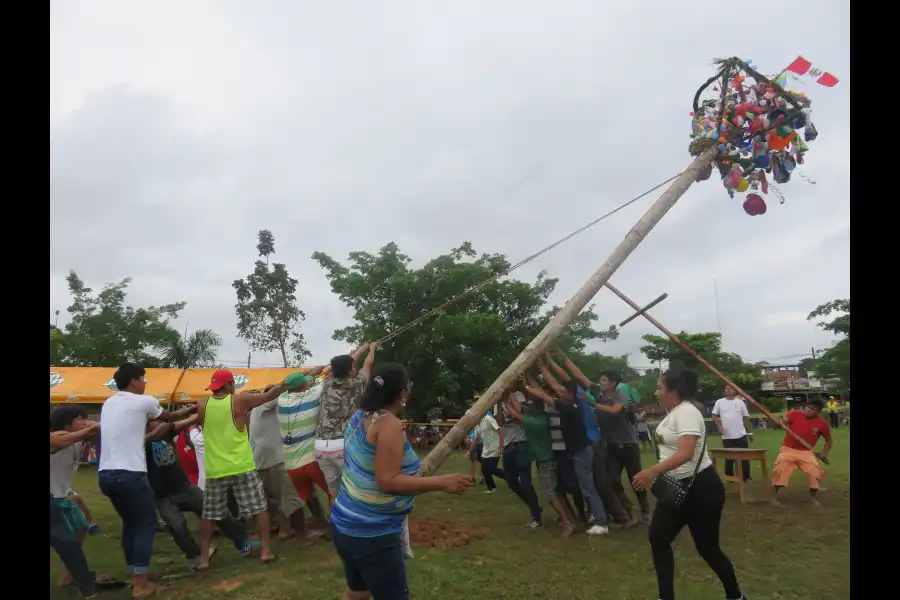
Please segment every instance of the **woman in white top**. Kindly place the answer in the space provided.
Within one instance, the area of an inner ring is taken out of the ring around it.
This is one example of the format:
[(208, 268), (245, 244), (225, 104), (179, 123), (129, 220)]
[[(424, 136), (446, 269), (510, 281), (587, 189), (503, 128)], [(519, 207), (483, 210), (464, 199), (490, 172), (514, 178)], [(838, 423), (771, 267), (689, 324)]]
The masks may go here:
[(660, 405), (667, 410), (667, 414), (656, 429), (655, 438), (659, 453), (659, 463), (638, 473), (631, 482), (635, 489), (649, 489), (656, 478), (666, 473), (688, 491), (681, 507), (657, 502), (649, 529), (649, 535), (654, 565), (657, 575), (660, 600), (674, 600), (675, 561), (671, 544), (683, 527), (688, 526), (698, 552), (720, 579), (725, 589), (727, 600), (746, 600), (739, 587), (732, 563), (722, 551), (719, 542), (721, 516), (725, 500), (725, 489), (704, 447), (706, 425), (701, 413), (691, 402), (697, 393), (698, 379), (696, 372), (689, 370), (678, 371), (668, 370), (660, 377), (656, 393)]

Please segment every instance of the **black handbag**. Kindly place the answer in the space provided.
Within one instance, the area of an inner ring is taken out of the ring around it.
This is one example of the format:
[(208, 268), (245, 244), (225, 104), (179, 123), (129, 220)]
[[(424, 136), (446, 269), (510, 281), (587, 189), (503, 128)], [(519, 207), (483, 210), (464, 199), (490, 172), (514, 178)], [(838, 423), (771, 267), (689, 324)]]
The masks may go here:
[[(683, 505), (696, 477), (706, 449), (707, 436), (704, 431), (704, 437), (699, 460), (698, 460), (692, 477), (689, 483), (685, 486), (682, 481), (674, 478), (667, 472), (655, 479), (650, 489), (651, 493), (656, 497), (658, 503), (678, 509)], [(657, 458), (659, 461), (659, 450), (657, 445), (656, 450)]]

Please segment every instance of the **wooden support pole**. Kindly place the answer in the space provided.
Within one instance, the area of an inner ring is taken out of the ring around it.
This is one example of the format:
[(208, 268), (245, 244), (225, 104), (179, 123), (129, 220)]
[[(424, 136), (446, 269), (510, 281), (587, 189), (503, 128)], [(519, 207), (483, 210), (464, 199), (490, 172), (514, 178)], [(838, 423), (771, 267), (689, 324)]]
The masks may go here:
[(423, 460), (419, 474), (426, 476), (434, 473), (437, 469), (459, 444), (467, 433), (482, 419), (489, 409), (502, 400), (503, 395), (549, 346), (558, 338), (628, 257), (695, 181), (697, 177), (716, 156), (717, 148), (712, 146), (695, 159), (675, 180), (639, 220), (601, 266), (531, 342), (513, 362), (483, 394), (429, 454)]
[(636, 312), (623, 321), (618, 325), (620, 328), (631, 322), (631, 321), (640, 316), (650, 309), (657, 305), (661, 302), (667, 298), (668, 294), (664, 293), (645, 306), (641, 308)]
[[(708, 369), (725, 383), (733, 388), (745, 398), (758, 408), (761, 412), (774, 421), (778, 422), (777, 418), (763, 405), (756, 400), (701, 356), (694, 351), (690, 346), (669, 330), (647, 312), (641, 313), (646, 319)], [(640, 307), (608, 281), (605, 285), (608, 289), (634, 309), (640, 311)], [(782, 427), (786, 432), (809, 450), (814, 451), (813, 447), (805, 440), (789, 429)], [(828, 459), (822, 458), (824, 464), (829, 464)]]

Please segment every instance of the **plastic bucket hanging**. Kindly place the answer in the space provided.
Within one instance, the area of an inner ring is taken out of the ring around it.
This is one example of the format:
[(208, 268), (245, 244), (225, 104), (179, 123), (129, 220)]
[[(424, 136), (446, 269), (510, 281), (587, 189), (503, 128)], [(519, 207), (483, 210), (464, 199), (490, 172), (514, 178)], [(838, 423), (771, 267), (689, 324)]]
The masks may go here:
[(767, 209), (766, 204), (762, 197), (754, 193), (749, 193), (746, 197), (743, 203), (743, 208), (746, 213), (751, 216), (757, 216), (765, 214)]

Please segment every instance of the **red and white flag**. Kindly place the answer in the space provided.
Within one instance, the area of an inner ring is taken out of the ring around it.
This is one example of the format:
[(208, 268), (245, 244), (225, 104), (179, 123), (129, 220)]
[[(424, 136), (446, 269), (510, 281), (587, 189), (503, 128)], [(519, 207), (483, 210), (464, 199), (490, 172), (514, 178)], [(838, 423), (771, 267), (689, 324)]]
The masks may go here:
[(778, 79), (778, 83), (784, 87), (790, 74), (792, 80), (804, 81), (800, 78), (813, 78), (815, 82), (826, 87), (834, 87), (839, 81), (834, 75), (817, 67), (813, 67), (813, 63), (799, 55), (791, 64), (787, 66)]

